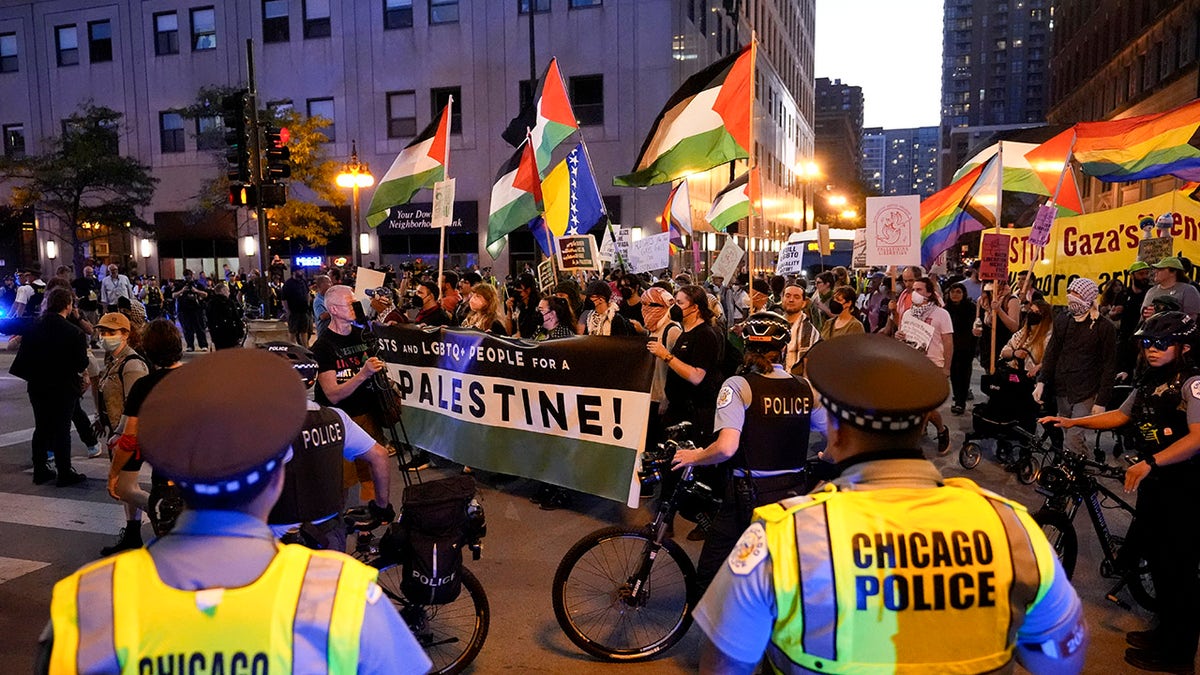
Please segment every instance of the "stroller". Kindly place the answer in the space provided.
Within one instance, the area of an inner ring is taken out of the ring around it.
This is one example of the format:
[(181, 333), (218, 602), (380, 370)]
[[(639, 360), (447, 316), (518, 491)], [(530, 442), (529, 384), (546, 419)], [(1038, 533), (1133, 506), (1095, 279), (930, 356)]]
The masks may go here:
[(982, 447), (979, 440), (994, 439), (996, 460), (1008, 471), (1015, 473), (1022, 483), (1031, 484), (1035, 479), (1045, 454), (1059, 444), (1052, 442), (1047, 431), (1038, 432), (1037, 417), (1040, 410), (1032, 395), (1035, 383), (1020, 366), (1004, 360), (998, 365), (994, 374), (985, 373), (981, 379), (981, 387), (988, 401), (974, 405), (972, 412), (972, 430), (966, 434), (959, 455), (959, 463), (966, 469), (976, 468), (982, 456)]

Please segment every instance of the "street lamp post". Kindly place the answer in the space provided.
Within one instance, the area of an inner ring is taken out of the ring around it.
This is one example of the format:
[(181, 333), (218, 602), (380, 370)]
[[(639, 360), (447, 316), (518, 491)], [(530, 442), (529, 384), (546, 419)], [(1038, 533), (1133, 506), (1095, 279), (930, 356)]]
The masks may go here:
[(360, 188), (369, 187), (374, 184), (374, 179), (366, 162), (360, 162), (357, 156), (356, 141), (352, 141), (352, 154), (350, 160), (344, 167), (342, 172), (337, 175), (336, 182), (340, 187), (352, 189), (351, 242), (356, 266), (362, 266), (362, 246), (358, 236), (359, 224), (359, 212), (360, 208), (359, 195)]

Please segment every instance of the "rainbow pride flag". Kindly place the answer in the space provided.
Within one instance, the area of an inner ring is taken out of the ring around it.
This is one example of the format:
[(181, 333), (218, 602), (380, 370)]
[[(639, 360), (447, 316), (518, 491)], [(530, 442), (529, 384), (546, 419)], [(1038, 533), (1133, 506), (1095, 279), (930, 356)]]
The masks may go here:
[(921, 201), (920, 210), (921, 234), (922, 241), (921, 250), (922, 263), (928, 266), (942, 253), (952, 247), (963, 234), (992, 227), (997, 223), (998, 205), (996, 200), (1001, 173), (999, 169), (999, 155), (995, 155), (976, 167), (946, 188)]
[(1170, 111), (1117, 120), (1079, 123), (1075, 125), (1074, 158), (1079, 161), (1083, 172), (1106, 182), (1125, 182), (1170, 175), (1189, 181), (1200, 180), (1200, 151), (1193, 139), (1200, 124), (1200, 98)]

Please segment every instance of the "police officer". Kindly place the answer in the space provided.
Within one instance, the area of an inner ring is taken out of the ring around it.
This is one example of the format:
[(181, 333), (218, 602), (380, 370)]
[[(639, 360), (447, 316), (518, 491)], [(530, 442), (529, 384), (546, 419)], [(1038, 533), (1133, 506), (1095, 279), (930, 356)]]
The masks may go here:
[[(389, 523), (396, 516), (388, 499), (390, 479), (386, 450), (342, 411), (308, 401), (306, 418), (301, 430), (291, 444), (293, 457), (286, 465), (283, 491), (266, 520), (276, 535), (291, 543), (300, 543), (323, 550), (345, 551), (346, 531), (340, 516), (344, 506), (342, 483), (343, 461), (365, 460), (377, 490), (375, 498), (368, 501), (367, 508), (373, 520)], [(263, 343), (257, 347), (287, 359), (306, 387), (311, 388), (316, 380), (318, 365), (309, 349), (296, 344), (280, 341)]]
[(1137, 446), (1141, 461), (1126, 469), (1125, 491), (1138, 490), (1137, 517), (1130, 529), (1137, 527), (1137, 538), (1149, 567), (1158, 600), (1155, 629), (1129, 632), (1126, 637), (1131, 648), (1126, 651), (1125, 661), (1140, 669), (1169, 672), (1192, 672), (1200, 631), (1200, 618), (1195, 611), (1200, 602), (1200, 583), (1195, 572), (1200, 564), (1200, 531), (1193, 517), (1200, 509), (1200, 421), (1200, 371), (1190, 353), (1197, 334), (1197, 323), (1188, 315), (1177, 310), (1151, 315), (1134, 335), (1140, 346), (1141, 371), (1136, 378), (1134, 390), (1119, 409), (1079, 418), (1048, 417), (1042, 419), (1066, 428), (1115, 429), (1132, 422), (1137, 431)]
[(814, 411), (814, 395), (807, 381), (784, 370), (783, 358), (791, 333), (791, 325), (783, 316), (770, 312), (756, 312), (741, 325), (745, 349), (741, 374), (726, 379), (718, 393), (714, 426), (718, 438), (709, 446), (698, 450), (679, 449), (672, 460), (675, 468), (724, 463), (730, 472), (724, 496), (700, 555), (697, 572), (701, 591), (707, 587), (743, 531), (750, 524), (753, 508), (807, 492), (805, 469), (810, 426), (825, 433), (825, 413), (818, 406)]
[(1014, 655), (1032, 673), (1072, 673), (1082, 669), (1086, 643), (1081, 604), (1044, 536), (1024, 508), (961, 479), (944, 479), (919, 448), (927, 414), (947, 399), (948, 385), (942, 371), (910, 347), (878, 335), (863, 334), (820, 343), (810, 350), (807, 373), (829, 417), (829, 452), (842, 474), (820, 492), (761, 507), (696, 609), (695, 620), (708, 638), (701, 656), (701, 672), (751, 672), (765, 653), (777, 673), (943, 672), (1010, 672)]
[(55, 585), (51, 608), (52, 631), (41, 642), (50, 646), (49, 662), (40, 661), (40, 672), (68, 673), (293, 672), (425, 673), (431, 664), (392, 605), (375, 583), (376, 571), (343, 554), (277, 543), (265, 521), (283, 487), (285, 455), (306, 420), (304, 387), (283, 360), (257, 350), (235, 349), (208, 354), (157, 384), (141, 408), (139, 439), (145, 459), (179, 484), (188, 507), (171, 533), (142, 548), (87, 565)]

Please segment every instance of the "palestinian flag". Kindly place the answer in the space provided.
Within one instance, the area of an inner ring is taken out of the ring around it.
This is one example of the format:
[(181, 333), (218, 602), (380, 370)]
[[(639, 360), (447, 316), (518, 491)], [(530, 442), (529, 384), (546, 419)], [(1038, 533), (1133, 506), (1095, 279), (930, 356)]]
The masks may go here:
[(524, 143), (498, 172), (492, 191), (488, 227), (487, 245), (489, 249), (508, 234), (539, 216), (542, 211), (542, 190), (531, 143)]
[(408, 203), (419, 190), (444, 179), (448, 153), (450, 102), (443, 110), (440, 118), (435, 120), (420, 133), (401, 151), (377, 186), (366, 214), (369, 226), (376, 227), (387, 218), (391, 208)]
[(555, 59), (551, 59), (550, 64), (540, 80), (531, 105), (527, 106), (517, 117), (512, 120), (501, 137), (515, 147), (519, 147), (528, 133), (531, 137), (539, 173), (550, 168), (552, 151), (579, 128)]
[(750, 145), (753, 71), (755, 48), (753, 43), (741, 51), (717, 62), (688, 79), (663, 108), (644, 144), (632, 173), (614, 178), (613, 184), (618, 186), (641, 187), (669, 182), (739, 158), (747, 158)]
[(715, 230), (724, 232), (730, 224), (749, 217), (760, 201), (759, 190), (758, 168), (754, 168), (744, 173), (721, 190), (715, 197), (706, 219)]

